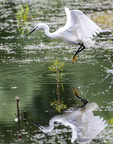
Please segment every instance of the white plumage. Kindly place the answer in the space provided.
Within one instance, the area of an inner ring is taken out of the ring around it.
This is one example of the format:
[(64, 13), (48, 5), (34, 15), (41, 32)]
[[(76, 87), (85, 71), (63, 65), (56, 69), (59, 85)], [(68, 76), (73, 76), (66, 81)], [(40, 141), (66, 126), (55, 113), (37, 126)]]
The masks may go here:
[(75, 107), (74, 110), (65, 113), (61, 115), (54, 116), (54, 117), (50, 119), (49, 124), (49, 126), (42, 126), (38, 124), (34, 123), (36, 126), (40, 128), (40, 130), (46, 133), (51, 132), (53, 130), (54, 126), (54, 122), (58, 122), (64, 124), (62, 125), (69, 126), (72, 130), (72, 136), (71, 140), (72, 144), (76, 139), (78, 143), (84, 143), (88, 142), (97, 136), (107, 125), (105, 120), (99, 116), (94, 116), (93, 112), (92, 111), (96, 109), (99, 106), (95, 103), (88, 103), (82, 107)]
[(28, 35), (32, 33), (34, 31), (38, 29), (45, 29), (45, 33), (48, 37), (53, 38), (58, 38), (63, 40), (69, 42), (77, 44), (81, 45), (80, 46), (80, 47), (76, 52), (74, 56), (74, 57), (86, 47), (89, 47), (94, 46), (94, 41), (92, 41), (93, 36), (96, 36), (101, 30), (93, 21), (84, 14), (83, 13), (82, 11), (78, 10), (69, 10), (66, 6), (65, 9), (66, 14), (67, 18), (67, 21), (64, 27), (59, 28), (59, 29), (52, 33), (49, 32), (49, 26), (43, 23), (37, 24), (35, 27)]

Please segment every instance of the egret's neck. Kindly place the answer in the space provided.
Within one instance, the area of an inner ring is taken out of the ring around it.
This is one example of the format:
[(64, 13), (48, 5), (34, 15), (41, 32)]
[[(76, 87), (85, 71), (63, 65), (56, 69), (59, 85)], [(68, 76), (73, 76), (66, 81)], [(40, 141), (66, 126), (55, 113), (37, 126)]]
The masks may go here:
[(42, 131), (46, 133), (52, 131), (54, 127), (54, 121), (51, 121), (50, 119), (49, 126), (43, 127), (43, 129), (41, 129)]
[(49, 127), (50, 131), (53, 130), (54, 126), (54, 122), (55, 121), (51, 120), (49, 122)]
[(43, 29), (45, 30), (46, 37), (47, 36), (51, 38), (57, 38), (54, 32), (52, 33), (49, 32), (49, 26), (45, 24), (44, 25)]
[(41, 130), (46, 133), (47, 132), (51, 132), (49, 131), (53, 130), (54, 126), (54, 122), (57, 121), (58, 122), (62, 122), (62, 120), (61, 115), (57, 115), (59, 116), (54, 116), (54, 117), (50, 119), (49, 124), (49, 126), (45, 127), (44, 126)]

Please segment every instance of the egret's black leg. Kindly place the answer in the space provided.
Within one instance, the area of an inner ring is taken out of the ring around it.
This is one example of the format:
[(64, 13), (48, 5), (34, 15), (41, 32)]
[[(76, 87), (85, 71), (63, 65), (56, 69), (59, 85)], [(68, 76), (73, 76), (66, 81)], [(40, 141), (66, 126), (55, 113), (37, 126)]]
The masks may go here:
[(80, 107), (84, 107), (88, 102), (88, 101), (84, 99), (79, 96), (80, 95), (78, 89), (79, 88), (75, 89), (73, 88), (74, 95), (82, 102), (83, 102), (83, 105)]
[(83, 44), (84, 43), (80, 44), (80, 46), (74, 55), (73, 58), (79, 53), (86, 48), (85, 47)]
[(77, 55), (83, 46), (83, 43), (78, 45), (80, 45), (80, 46), (76, 52), (75, 55)]
[(80, 107), (84, 107), (88, 102), (87, 100), (83, 99), (79, 96), (76, 97), (81, 100), (82, 103), (83, 101), (83, 105)]
[(79, 48), (78, 54), (79, 53), (86, 48), (85, 47), (83, 44), (80, 50)]

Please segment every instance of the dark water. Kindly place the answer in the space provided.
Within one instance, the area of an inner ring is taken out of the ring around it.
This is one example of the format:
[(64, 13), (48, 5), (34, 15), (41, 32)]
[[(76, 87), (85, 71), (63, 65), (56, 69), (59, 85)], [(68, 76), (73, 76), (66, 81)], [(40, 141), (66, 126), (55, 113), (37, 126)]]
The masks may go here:
[[(15, 120), (17, 113), (16, 102), (15, 97), (19, 96), (20, 100), (19, 104), (21, 119), (21, 124), (20, 128), (21, 138), (21, 143), (48, 143), (63, 144), (70, 143), (71, 135), (71, 129), (60, 124), (56, 123), (55, 128), (51, 133), (45, 134), (32, 124), (31, 121), (37, 122), (43, 125), (48, 125), (48, 121), (54, 116), (60, 114), (60, 112), (56, 111), (55, 107), (51, 106), (51, 103), (59, 99), (67, 106), (67, 109), (77, 105), (81, 105), (81, 102), (73, 95), (73, 88), (79, 88), (80, 96), (90, 102), (95, 102), (99, 105), (99, 109), (95, 112), (95, 115), (99, 115), (109, 124), (91, 143), (109, 144), (113, 143), (112, 133), (113, 135), (113, 126), (108, 121), (113, 118), (113, 60), (112, 56), (113, 50), (113, 34), (112, 32), (113, 28), (105, 22), (97, 24), (105, 30), (105, 31), (95, 38), (96, 44), (94, 48), (87, 48), (80, 54), (77, 63), (72, 64), (71, 61), (73, 55), (78, 46), (72, 45), (72, 46), (59, 40), (47, 38), (41, 30), (36, 32), (28, 37), (22, 36), (17, 27), (16, 13), (20, 4), (24, 5), (28, 2), (30, 10), (29, 13), (30, 20), (26, 24), (27, 30), (30, 31), (38, 22), (46, 22), (51, 28), (52, 32), (65, 23), (65, 13), (63, 9), (65, 5), (71, 9), (79, 9), (92, 16), (97, 11), (99, 16), (104, 12), (108, 12), (108, 17), (105, 19), (111, 19), (108, 21), (113, 22), (113, 19), (110, 17), (113, 4), (111, 1), (102, 2), (92, 1), (75, 1), (77, 2), (69, 1), (51, 1), (36, 1), (0, 1), (0, 9), (1, 13), (0, 26), (0, 36), (1, 34), (0, 43), (0, 137), (1, 143), (19, 143), (18, 138), (18, 124)], [(53, 64), (56, 59), (61, 63), (64, 63), (62, 80), (60, 82), (61, 84), (59, 90), (61, 94), (58, 98), (57, 89), (56, 74), (49, 70), (49, 67)], [(61, 110), (62, 114), (65, 110)], [(24, 122), (24, 117), (26, 118)]]

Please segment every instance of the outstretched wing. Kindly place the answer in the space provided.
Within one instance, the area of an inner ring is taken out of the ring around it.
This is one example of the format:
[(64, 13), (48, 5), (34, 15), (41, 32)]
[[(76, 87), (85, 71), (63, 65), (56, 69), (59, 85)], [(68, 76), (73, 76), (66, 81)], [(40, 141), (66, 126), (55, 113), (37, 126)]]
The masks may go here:
[(87, 37), (92, 37), (97, 35), (97, 33), (101, 32), (101, 29), (89, 18), (79, 10), (71, 10), (71, 11), (67, 8), (65, 8), (66, 13), (67, 17), (67, 21), (65, 25), (65, 29), (69, 30), (67, 31), (72, 31), (74, 34), (74, 32), (78, 34), (78, 36)]
[[(81, 135), (78, 135), (77, 139), (78, 143), (85, 142), (87, 142), (93, 139), (103, 130), (104, 130), (107, 125), (106, 121), (102, 118), (99, 116), (94, 116), (94, 117), (92, 120), (91, 118), (88, 124), (87, 123), (87, 127), (85, 130), (84, 127), (82, 131), (81, 129)], [(84, 126), (85, 128), (85, 125)]]

